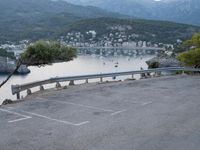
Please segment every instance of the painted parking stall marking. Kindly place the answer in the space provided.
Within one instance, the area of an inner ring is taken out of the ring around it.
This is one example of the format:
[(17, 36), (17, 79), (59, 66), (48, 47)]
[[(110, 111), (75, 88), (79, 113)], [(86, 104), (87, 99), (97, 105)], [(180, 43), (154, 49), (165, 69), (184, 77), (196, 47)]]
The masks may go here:
[[(82, 107), (90, 109), (98, 110), (111, 113), (110, 115), (112, 116), (128, 111), (126, 109), (117, 111), (108, 109), (106, 109), (98, 107), (86, 105), (80, 104), (70, 102), (55, 100), (57, 101), (52, 101), (51, 99), (52, 102), (63, 103), (61, 104), (71, 105), (75, 106)], [(37, 97), (37, 98), (42, 100), (51, 101), (46, 99), (44, 99), (46, 98)]]
[(122, 113), (128, 111), (126, 110), (120, 110), (122, 111), (118, 111), (111, 113), (111, 116), (114, 116)]
[(48, 120), (57, 122), (69, 125), (78, 126), (84, 125), (90, 123), (89, 121), (79, 122), (81, 123), (75, 123), (67, 121), (57, 119), (42, 115), (39, 114), (26, 111), (24, 111), (20, 110), (23, 112), (37, 117), (47, 119)]
[(7, 121), (10, 123), (18, 122), (21, 121), (33, 118), (30, 116), (25, 115), (9, 110), (0, 108), (0, 111), (4, 112), (15, 115), (23, 118)]
[[(76, 123), (76, 121), (70, 121), (62, 120), (55, 118), (50, 117), (43, 114), (39, 114), (34, 112), (26, 111), (19, 109), (21, 110), (16, 110), (15, 108), (11, 107), (7, 107), (6, 109), (0, 108), (0, 111), (20, 117), (20, 118), (15, 119), (7, 121), (9, 122), (7, 123), (13, 123), (22, 121), (33, 118), (33, 117), (47, 119), (45, 120), (53, 121), (59, 123), (66, 124), (64, 125), (80, 126), (85, 125), (90, 123), (90, 121), (88, 120)], [(75, 107), (80, 107), (91, 110), (97, 110), (105, 112), (107, 112), (111, 115), (109, 116), (115, 116), (123, 113), (128, 111), (127, 109), (117, 110), (106, 109), (104, 108), (93, 106), (83, 104), (79, 104), (71, 102), (63, 101), (56, 100), (56, 101), (45, 99), (46, 98), (37, 97), (37, 99), (54, 102), (54, 103), (58, 103), (68, 105), (77, 106)], [(153, 103), (152, 101), (148, 102), (131, 102), (131, 103), (137, 104), (141, 106), (145, 106), (149, 105)]]
[(39, 99), (53, 102), (58, 103), (69, 105), (71, 105), (81, 107), (90, 109), (103, 111), (106, 112), (116, 112), (113, 110), (105, 109), (103, 108), (92, 106), (80, 104), (70, 102), (55, 100), (57, 101), (49, 100), (44, 98), (36, 97)]

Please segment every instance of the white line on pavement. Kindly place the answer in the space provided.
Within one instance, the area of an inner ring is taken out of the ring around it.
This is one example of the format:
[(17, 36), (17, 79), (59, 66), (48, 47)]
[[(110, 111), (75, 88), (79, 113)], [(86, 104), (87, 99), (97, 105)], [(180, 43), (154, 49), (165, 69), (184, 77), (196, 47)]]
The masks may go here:
[(67, 104), (76, 106), (83, 107), (91, 109), (104, 111), (107, 112), (115, 112), (112, 110), (105, 109), (97, 107), (96, 107), (85, 105), (79, 104), (68, 102), (56, 101), (58, 102)]
[(15, 108), (13, 107), (7, 107), (7, 109), (11, 110)]
[(16, 115), (22, 117), (24, 117), (19, 119), (9, 121), (7, 122), (11, 123), (20, 121), (32, 118), (32, 117), (24, 115), (21, 114), (16, 112), (5, 109), (0, 109), (0, 111), (5, 112)]
[(91, 122), (87, 121), (84, 121), (86, 122), (82, 122), (74, 125), (79, 126), (80, 126)]
[(140, 105), (144, 106), (154, 103), (152, 102), (145, 102)]
[(118, 111), (111, 114), (111, 116), (113, 116), (124, 112), (128, 110), (120, 110), (122, 111)]
[(12, 111), (4, 109), (1, 109), (0, 107), (0, 111), (5, 112), (12, 114), (13, 114), (26, 118), (27, 117), (31, 117), (29, 116), (23, 115), (19, 113)]
[(42, 115), (30, 112), (20, 110), (23, 112), (34, 116), (36, 116), (42, 118), (44, 118), (48, 120), (55, 121), (57, 122), (66, 124), (76, 126), (80, 126), (91, 122), (88, 121), (82, 122), (81, 123), (77, 123), (77, 124), (72, 122), (61, 120), (52, 118)]
[(12, 123), (22, 121), (27, 119), (31, 119), (33, 117), (27, 117), (25, 118), (24, 118), (13, 120), (7, 122)]
[(90, 106), (86, 105), (78, 104), (70, 102), (55, 100), (55, 101), (42, 98), (38, 97), (37, 98), (44, 100), (53, 101), (51, 102), (56, 102), (64, 104), (72, 105), (82, 107), (96, 110), (100, 110), (106, 112), (116, 112), (113, 110), (105, 109), (97, 107)]

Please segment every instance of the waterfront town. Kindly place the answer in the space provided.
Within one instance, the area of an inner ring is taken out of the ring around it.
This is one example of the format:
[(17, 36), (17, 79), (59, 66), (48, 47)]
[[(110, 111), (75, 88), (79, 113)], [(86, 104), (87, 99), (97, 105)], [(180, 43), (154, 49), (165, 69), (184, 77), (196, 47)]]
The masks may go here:
[[(72, 46), (78, 49), (81, 54), (85, 53), (86, 54), (92, 54), (109, 56), (110, 55), (116, 55), (116, 54), (113, 50), (114, 48), (123, 49), (122, 51), (117, 51), (118, 56), (119, 55), (123, 55), (132, 56), (136, 53), (133, 50), (149, 48), (154, 49), (165, 49), (167, 53), (171, 53), (174, 49), (174, 46), (183, 42), (179, 39), (177, 39), (176, 43), (171, 44), (161, 43), (154, 43), (150, 41), (146, 41), (138, 40), (140, 41), (133, 40), (133, 38), (139, 36), (136, 34), (127, 35), (123, 32), (110, 33), (106, 36), (100, 37), (96, 31), (92, 30), (90, 30), (83, 34), (80, 32), (70, 32), (65, 35), (66, 36), (62, 36), (56, 41), (58, 41), (65, 45)], [(0, 44), (0, 49), (4, 49), (8, 51), (9, 52), (14, 52), (15, 56), (18, 57), (26, 48), (31, 42), (30, 40), (21, 40), (23, 41), (15, 42), (9, 42), (9, 41), (1, 45)], [(106, 49), (106, 51), (101, 52), (101, 49)], [(138, 52), (137, 54), (143, 54), (139, 52)], [(82, 51), (84, 48), (84, 52)], [(97, 48), (98, 46), (98, 49), (94, 49)]]

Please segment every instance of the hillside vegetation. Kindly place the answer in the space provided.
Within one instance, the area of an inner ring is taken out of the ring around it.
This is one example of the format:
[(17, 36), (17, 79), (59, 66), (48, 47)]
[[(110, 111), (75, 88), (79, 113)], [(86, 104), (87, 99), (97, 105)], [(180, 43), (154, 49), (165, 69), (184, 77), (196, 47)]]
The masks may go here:
[(79, 4), (84, 5), (90, 5), (99, 7), (109, 11), (116, 12), (127, 15), (141, 18), (157, 20), (165, 20), (183, 23), (198, 25), (200, 25), (200, 1), (198, 0), (162, 0), (158, 1), (150, 0), (65, 0), (71, 3)]
[(50, 39), (52, 40), (57, 39), (61, 36), (65, 36), (68, 32), (75, 31), (79, 31), (85, 34), (89, 30), (93, 30), (97, 31), (97, 40), (100, 39), (101, 40), (105, 34), (113, 33), (117, 31), (123, 32), (128, 35), (134, 34), (134, 37), (131, 37), (131, 40), (143, 40), (155, 42), (171, 43), (176, 41), (178, 39), (184, 40), (190, 38), (195, 32), (199, 31), (199, 27), (195, 26), (174, 23), (161, 21), (142, 20), (134, 19), (127, 19), (127, 16), (122, 15), (115, 13), (111, 13), (96, 7), (75, 5), (68, 3), (64, 1), (42, 0), (1, 0), (0, 3), (0, 44), (9, 41), (17, 41), (25, 39), (29, 39), (35, 41), (41, 39)]
[(184, 40), (191, 38), (193, 34), (199, 31), (200, 31), (200, 27), (188, 25), (162, 21), (141, 20), (139, 19), (123, 19), (105, 18), (102, 18), (98, 19), (92, 19), (82, 20), (75, 23), (69, 26), (69, 27), (65, 32), (65, 33), (70, 32), (80, 32), (84, 34), (89, 30), (93, 30), (97, 32), (97, 36), (98, 38), (102, 38), (107, 35), (111, 33), (115, 34), (117, 32), (121, 32), (126, 34), (127, 35), (135, 35), (135, 37), (131, 37), (131, 40), (137, 40), (135, 41), (142, 40), (154, 42), (172, 43), (176, 43), (177, 39)]
[(15, 57), (13, 52), (8, 52), (4, 49), (0, 48), (0, 57), (7, 57), (12, 59), (16, 58)]
[(70, 24), (78, 20), (89, 18), (108, 17), (124, 17), (116, 13), (111, 13), (101, 9), (94, 7), (87, 7), (75, 5), (68, 3), (64, 1), (40, 0), (0, 0), (0, 43), (7, 41), (14, 41), (23, 39), (28, 38), (35, 40), (42, 38), (49, 38), (55, 37), (65, 29)]
[(185, 43), (184, 41), (184, 46), (185, 44), (188, 48), (187, 51), (179, 54), (177, 58), (182, 62), (184, 63), (184, 65), (193, 67), (198, 68), (200, 68), (200, 33), (198, 33), (194, 35), (191, 39), (186, 41)]

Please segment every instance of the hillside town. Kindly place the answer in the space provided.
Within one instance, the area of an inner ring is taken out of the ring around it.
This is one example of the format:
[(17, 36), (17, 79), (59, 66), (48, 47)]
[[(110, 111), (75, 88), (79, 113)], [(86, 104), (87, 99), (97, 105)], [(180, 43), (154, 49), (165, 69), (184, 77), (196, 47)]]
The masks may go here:
[[(83, 46), (86, 54), (95, 54), (102, 55), (106, 52), (102, 53), (98, 51), (100, 50), (94, 49), (97, 47), (101, 47), (102, 49), (107, 48), (106, 51), (107, 55), (109, 54), (113, 54), (114, 53), (112, 48), (120, 48), (123, 50), (118, 52), (118, 54), (127, 54), (132, 55), (128, 50), (135, 50), (144, 48), (153, 48), (151, 49), (161, 48), (165, 49), (167, 51), (172, 52), (174, 49), (174, 44), (158, 43), (152, 42), (150, 41), (134, 40), (140, 35), (134, 34), (127, 35), (124, 31), (120, 31), (115, 33), (108, 33), (107, 35), (99, 36), (99, 34), (94, 30), (90, 30), (84, 33), (78, 32), (68, 32), (65, 36), (61, 36), (57, 41), (58, 41), (65, 45), (72, 46), (78, 49), (80, 54), (82, 54)], [(13, 52), (15, 56), (15, 57), (19, 57), (20, 54), (26, 49), (27, 45), (31, 44), (31, 41), (27, 40), (22, 40), (17, 43), (13, 42), (8, 42), (4, 44), (0, 45), (0, 49), (4, 49), (8, 51), (9, 52)], [(183, 42), (179, 39), (178, 38), (175, 44), (179, 44)], [(108, 49), (109, 46), (110, 49)]]
[[(174, 45), (173, 44), (150, 42), (152, 41), (138, 40), (137, 40), (140, 35), (136, 34), (128, 34), (123, 30), (120, 28), (122, 30), (121, 32), (118, 28), (118, 32), (111, 32), (106, 34), (100, 35), (94, 30), (90, 30), (83, 33), (79, 32), (75, 32), (73, 31), (66, 34), (66, 36), (61, 36), (60, 39), (61, 42), (66, 44), (69, 45), (77, 47), (100, 47), (98, 46), (105, 47), (133, 47), (131, 48), (140, 47), (153, 47), (157, 48), (157, 47), (169, 49), (173, 50), (174, 49)], [(179, 39), (177, 39), (177, 43), (180, 43), (183, 42)]]

